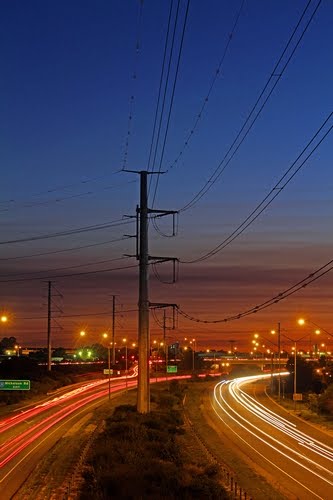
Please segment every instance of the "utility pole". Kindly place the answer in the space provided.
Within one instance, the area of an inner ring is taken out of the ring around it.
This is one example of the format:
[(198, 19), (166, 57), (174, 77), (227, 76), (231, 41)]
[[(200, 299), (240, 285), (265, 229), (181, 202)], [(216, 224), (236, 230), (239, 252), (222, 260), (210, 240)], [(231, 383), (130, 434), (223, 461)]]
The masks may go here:
[(139, 312), (138, 352), (139, 358), (138, 383), (137, 404), (137, 409), (139, 413), (148, 413), (150, 409), (149, 363), (149, 348), (150, 344), (149, 325), (149, 311), (148, 282), (149, 278), (148, 269), (149, 258), (148, 253), (148, 207), (147, 184), (147, 171), (140, 171), (140, 198), (139, 221), (139, 302), (138, 300)]
[[(166, 343), (166, 312), (164, 308), (163, 315), (163, 344), (165, 347)], [(166, 358), (165, 361), (167, 361), (167, 353), (165, 357)]]
[(166, 367), (165, 369), (167, 374), (168, 354), (168, 349), (166, 333), (167, 328), (166, 325), (166, 318), (167, 320), (165, 308), (172, 307), (173, 311), (172, 320), (172, 327), (171, 329), (175, 330), (175, 310), (178, 309), (178, 305), (174, 303), (150, 303), (150, 308), (159, 309), (163, 308), (164, 309), (163, 314), (163, 322), (162, 326), (163, 330), (163, 342), (165, 349), (165, 363)]
[(48, 309), (47, 330), (47, 370), (51, 372), (51, 298), (52, 282), (48, 280)]
[(160, 217), (177, 213), (176, 211), (157, 210), (148, 208), (148, 204), (147, 181), (148, 175), (155, 174), (159, 175), (164, 172), (133, 171), (129, 170), (124, 170), (127, 172), (135, 173), (140, 175), (140, 205), (137, 209), (137, 246), (136, 257), (139, 262), (139, 293), (138, 306), (139, 310), (138, 329), (138, 353), (139, 357), (138, 366), (137, 412), (142, 413), (146, 413), (150, 412), (150, 382), (149, 363), (150, 343), (149, 320), (149, 261), (153, 260), (158, 263), (169, 261), (175, 262), (178, 259), (166, 257), (157, 257), (149, 256), (148, 245), (148, 215), (153, 213)]
[[(52, 362), (51, 355), (52, 357), (51, 350), (51, 331), (52, 321), (58, 324), (58, 326), (53, 328), (58, 328), (62, 329), (61, 325), (59, 325), (53, 316), (52, 305), (52, 301), (54, 297), (59, 297), (63, 298), (63, 295), (57, 289), (52, 281), (47, 281), (48, 289), (48, 294), (47, 307), (48, 311), (47, 316), (47, 370), (51, 372), (51, 366)], [(57, 304), (53, 303), (53, 305), (58, 313), (62, 314), (63, 310)], [(52, 293), (53, 289), (55, 291)]]
[(228, 340), (228, 341), (230, 344), (230, 350), (231, 354), (234, 354), (234, 350), (233, 346), (236, 341), (234, 340)]
[(278, 367), (279, 371), (278, 380), (278, 399), (280, 402), (281, 396), (281, 325), (279, 321), (278, 324)]
[(112, 303), (113, 307), (112, 308), (112, 364), (114, 367), (115, 363), (115, 295), (112, 295), (113, 300)]

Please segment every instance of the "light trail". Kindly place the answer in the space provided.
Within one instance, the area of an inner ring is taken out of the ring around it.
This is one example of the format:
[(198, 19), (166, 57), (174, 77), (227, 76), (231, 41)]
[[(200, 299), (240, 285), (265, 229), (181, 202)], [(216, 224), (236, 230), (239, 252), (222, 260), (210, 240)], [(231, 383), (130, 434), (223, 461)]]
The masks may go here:
[[(232, 381), (222, 381), (214, 386), (213, 403), (213, 409), (217, 415), (239, 439), (272, 465), (316, 497), (322, 498), (291, 474), (291, 469), (283, 469), (265, 455), (262, 445), (266, 445), (272, 451), (310, 474), (315, 476), (314, 481), (321, 480), (330, 487), (333, 486), (333, 472), (332, 468), (333, 454), (333, 448), (298, 430), (296, 425), (267, 408), (243, 390), (242, 386), (258, 380), (268, 379), (272, 374), (239, 378)], [(253, 446), (237, 432), (228, 423), (228, 419), (250, 436), (259, 441), (260, 445)], [(268, 425), (268, 433), (263, 429)], [(227, 398), (231, 398), (231, 403), (228, 403)], [(260, 422), (264, 424), (260, 429)]]
[[(91, 382), (87, 383), (64, 394), (53, 398), (26, 410), (21, 411), (15, 415), (0, 420), (0, 431), (3, 429), (7, 430), (21, 422), (38, 415), (58, 405), (62, 402), (64, 402), (81, 395), (87, 391), (94, 390), (99, 386), (108, 383), (108, 379), (104, 378)], [(111, 391), (118, 389), (119, 381), (125, 381), (127, 376), (119, 376), (119, 377), (111, 379)], [(128, 375), (127, 378), (129, 380), (137, 377), (137, 367), (134, 367), (133, 373)]]
[[(0, 427), (3, 438), (9, 429), (17, 429), (16, 433), (14, 437), (10, 436), (0, 445), (0, 470), (13, 461), (27, 449), (26, 458), (29, 454), (28, 449), (45, 434), (45, 435), (58, 424), (66, 421), (69, 417), (93, 402), (106, 397), (109, 392), (109, 387), (99, 387), (108, 384), (109, 380), (106, 378), (91, 382), (71, 390), (66, 393), (61, 395), (22, 411), (16, 415), (5, 418), (0, 421)], [(134, 388), (137, 384), (137, 379), (138, 367), (136, 366), (131, 374), (112, 379), (111, 388), (112, 393)], [(151, 383), (163, 382), (175, 379), (189, 379), (192, 375), (174, 376), (165, 376), (151, 379)], [(8, 472), (0, 480), (0, 485), (8, 475)], [(34, 422), (36, 418), (40, 420)]]

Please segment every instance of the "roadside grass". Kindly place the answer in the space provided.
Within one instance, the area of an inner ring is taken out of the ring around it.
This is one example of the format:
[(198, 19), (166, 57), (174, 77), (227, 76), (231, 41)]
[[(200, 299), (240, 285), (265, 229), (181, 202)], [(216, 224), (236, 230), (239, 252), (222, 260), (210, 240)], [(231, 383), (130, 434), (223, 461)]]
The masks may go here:
[[(189, 436), (184, 425), (182, 402), (187, 385), (176, 383), (162, 383), (151, 387), (151, 412), (147, 414), (138, 414), (134, 405), (117, 406), (112, 416), (106, 418), (105, 429), (94, 442), (84, 475), (85, 481), (81, 488), (79, 500), (116, 498), (151, 499), (183, 499), (200, 498), (221, 500), (231, 498), (222, 485), (219, 468), (214, 467), (203, 458), (198, 447), (194, 447), (193, 437)], [(192, 449), (188, 454), (188, 447)]]
[[(313, 411), (307, 406), (307, 401), (301, 402), (295, 402), (290, 398), (282, 398), (278, 403), (291, 413), (309, 422), (319, 426), (330, 431), (333, 431), (333, 416)], [(276, 396), (273, 400), (277, 401)]]

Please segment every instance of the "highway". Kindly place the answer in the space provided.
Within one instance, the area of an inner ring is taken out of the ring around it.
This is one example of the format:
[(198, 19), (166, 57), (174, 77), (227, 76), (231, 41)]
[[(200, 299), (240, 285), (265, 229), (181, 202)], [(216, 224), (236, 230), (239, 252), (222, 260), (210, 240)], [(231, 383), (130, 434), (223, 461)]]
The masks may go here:
[[(0, 496), (2, 500), (10, 499), (19, 488), (26, 478), (36, 466), (41, 458), (82, 415), (91, 411), (108, 397), (109, 390), (108, 385), (108, 378), (82, 384), (75, 388), (63, 388), (55, 394), (34, 405), (26, 405), (0, 419)], [(127, 380), (123, 377), (112, 380), (111, 391), (112, 396), (120, 391), (126, 390), (126, 385), (130, 388), (136, 386), (137, 368), (133, 374), (128, 376)]]
[[(109, 390), (108, 377), (70, 387), (64, 387), (35, 404), (27, 404), (7, 414), (0, 419), (0, 500), (9, 500), (19, 489), (25, 480), (38, 464), (41, 459), (74, 424), (108, 399)], [(112, 399), (121, 392), (136, 387), (138, 367), (135, 366), (132, 373), (125, 377), (119, 377), (111, 379), (110, 390), (110, 395)], [(151, 379), (151, 383), (165, 382), (166, 378), (158, 376)], [(168, 380), (190, 378), (190, 375), (176, 376), (168, 376)]]
[(266, 378), (270, 378), (271, 374), (239, 378), (232, 381), (222, 381), (215, 385), (212, 403), (213, 408), (219, 420), (222, 433), (227, 434), (240, 454), (258, 471), (288, 499), (321, 499), (328, 500), (333, 498), (333, 435), (309, 424), (288, 413), (265, 395)]

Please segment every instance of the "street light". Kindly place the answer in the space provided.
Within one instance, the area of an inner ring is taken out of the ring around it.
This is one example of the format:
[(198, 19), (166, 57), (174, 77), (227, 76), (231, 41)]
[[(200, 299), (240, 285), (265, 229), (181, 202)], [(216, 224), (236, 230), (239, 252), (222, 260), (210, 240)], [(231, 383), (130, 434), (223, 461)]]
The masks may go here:
[[(278, 373), (279, 371), (278, 378), (278, 399), (280, 402), (281, 390), (281, 329), (280, 322), (278, 322), (278, 328), (277, 332), (278, 336), (278, 342), (277, 346), (278, 350)], [(276, 334), (276, 332), (275, 330), (271, 330), (271, 334)]]
[[(108, 351), (108, 398), (110, 401), (111, 397), (111, 357), (110, 350), (110, 346), (109, 343), (107, 347)], [(108, 334), (107, 333), (103, 333), (102, 335), (104, 339), (106, 339), (108, 338)]]
[(3, 323), (7, 323), (8, 319), (9, 318), (5, 315), (1, 315), (0, 321)]
[(122, 338), (123, 342), (125, 345), (125, 370), (126, 388), (126, 393), (127, 391), (128, 386), (127, 377), (128, 364), (127, 347), (127, 340), (126, 338)]
[(191, 342), (190, 340), (190, 344), (192, 345), (192, 372), (194, 372), (195, 368), (195, 361), (196, 345), (196, 339), (193, 338)]
[[(307, 324), (305, 323), (310, 323), (316, 327), (317, 327), (315, 331), (313, 332), (317, 335), (319, 335), (321, 333), (321, 329), (322, 330), (326, 333), (331, 336), (333, 336), (331, 333), (320, 327), (315, 323), (307, 319), (306, 320), (303, 318), (299, 318), (297, 321), (297, 323), (301, 326), (303, 326)], [(309, 339), (310, 343), (310, 347), (309, 352), (310, 357), (312, 357), (312, 351), (311, 332), (310, 335)], [(315, 344), (315, 350), (314, 352), (316, 356), (317, 354), (317, 344)]]
[[(77, 351), (77, 355), (83, 359), (84, 353), (84, 348), (85, 348), (83, 339), (86, 335), (86, 330), (83, 329), (74, 335), (76, 335), (81, 339), (79, 340), (75, 339), (75, 347), (78, 347), (76, 348), (81, 350)], [(75, 354), (74, 357), (76, 357)], [(86, 350), (87, 352), (87, 349)]]
[[(291, 341), (294, 342), (294, 380), (293, 395), (293, 399), (296, 405), (297, 395), (297, 347), (297, 343), (305, 338), (310, 334), (307, 334), (295, 340), (290, 338), (286, 335), (284, 334), (285, 337)], [(304, 325), (305, 323), (304, 318), (303, 320), (302, 318), (297, 321), (299, 325)], [(317, 336), (318, 335), (320, 334), (320, 330), (316, 330), (315, 332)]]

